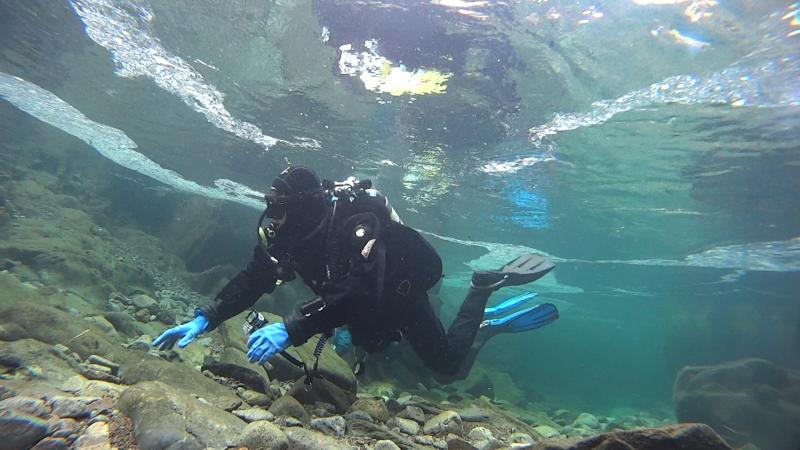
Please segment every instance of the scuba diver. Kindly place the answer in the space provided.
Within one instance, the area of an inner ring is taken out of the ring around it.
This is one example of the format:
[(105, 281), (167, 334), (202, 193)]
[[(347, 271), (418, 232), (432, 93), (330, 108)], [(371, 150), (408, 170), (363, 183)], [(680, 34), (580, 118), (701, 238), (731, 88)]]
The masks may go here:
[(451, 379), (466, 377), (481, 347), (495, 334), (536, 329), (558, 319), (558, 310), (550, 303), (527, 307), (506, 315), (530, 301), (537, 294), (527, 293), (507, 300), (491, 308), (485, 308), (490, 295), (499, 289), (531, 283), (548, 273), (555, 266), (539, 255), (525, 254), (496, 270), (474, 272), (468, 293), (447, 333), (429, 302), (427, 293), (442, 277), (442, 262), (437, 252), (418, 232), (403, 224), (386, 198), (373, 188), (369, 180), (358, 182), (352, 177), (344, 182), (321, 181), (315, 172), (302, 166), (289, 166), (275, 178), (265, 198), (267, 205), (258, 226), (259, 242), (247, 267), (227, 283), (211, 303), (196, 310), (194, 320), (167, 330), (152, 343), (160, 348), (185, 347), (203, 333), (211, 331), (224, 321), (252, 307), (264, 293), (272, 293), (278, 285), (293, 280), (297, 274), (315, 295), (277, 323), (248, 323), (247, 358), (252, 363), (263, 364), (278, 353), (292, 359), (285, 350), (292, 346), (300, 346), (315, 335), (322, 334), (315, 354), (320, 353), (325, 341), (337, 328), (347, 327), (353, 345), (372, 353), (382, 350), (391, 343), (406, 338), (426, 366)]

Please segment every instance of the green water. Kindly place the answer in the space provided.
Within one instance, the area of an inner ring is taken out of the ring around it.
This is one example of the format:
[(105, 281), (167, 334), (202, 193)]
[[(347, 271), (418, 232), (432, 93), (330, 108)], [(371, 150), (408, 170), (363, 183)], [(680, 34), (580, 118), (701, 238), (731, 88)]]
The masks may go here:
[[(180, 257), (189, 273), (224, 264), (242, 267), (250, 256), (254, 226), (260, 212), (256, 196), (288, 162), (312, 166), (327, 178), (370, 177), (408, 224), (423, 231), (444, 257), (446, 277), (440, 293), (445, 324), (456, 314), (472, 269), (497, 267), (523, 249), (552, 254), (557, 270), (532, 288), (561, 309), (560, 321), (536, 332), (498, 337), (486, 347), (478, 363), (487, 370), (505, 372), (534, 401), (606, 414), (625, 408), (672, 415), (672, 385), (679, 368), (759, 356), (791, 369), (800, 367), (798, 286), (800, 282), (800, 135), (797, 7), (783, 2), (741, 1), (703, 7), (707, 15), (693, 22), (686, 14), (689, 3), (644, 6), (633, 2), (515, 2), (454, 7), (425, 2), (340, 2), (329, 0), (290, 2), (140, 2), (77, 0), (71, 2), (5, 1), (0, 6), (0, 112), (0, 149), (5, 183), (54, 176), (49, 186), (82, 199), (79, 206), (106, 228), (131, 227), (162, 239), (165, 252)], [(435, 70), (450, 74), (445, 93), (392, 95), (371, 90), (359, 77), (341, 73), (342, 44), (361, 45), (376, 38), (379, 54), (399, 70)], [(202, 198), (216, 198), (215, 213), (198, 216), (214, 223), (197, 223), (185, 212), (207, 205)], [(169, 240), (183, 229), (185, 240)], [(215, 187), (220, 178), (236, 183)]]

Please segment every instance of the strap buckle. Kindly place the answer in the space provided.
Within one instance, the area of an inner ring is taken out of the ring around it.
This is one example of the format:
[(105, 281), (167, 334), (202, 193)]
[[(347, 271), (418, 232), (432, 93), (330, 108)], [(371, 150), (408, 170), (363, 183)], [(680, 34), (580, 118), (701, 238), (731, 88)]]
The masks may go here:
[(318, 296), (300, 306), (300, 311), (305, 317), (309, 317), (315, 313), (320, 312), (326, 308), (327, 304), (324, 298), (320, 296)]
[(410, 293), (411, 287), (411, 282), (406, 279), (401, 281), (398, 285), (396, 289), (396, 292), (402, 296), (406, 296)]

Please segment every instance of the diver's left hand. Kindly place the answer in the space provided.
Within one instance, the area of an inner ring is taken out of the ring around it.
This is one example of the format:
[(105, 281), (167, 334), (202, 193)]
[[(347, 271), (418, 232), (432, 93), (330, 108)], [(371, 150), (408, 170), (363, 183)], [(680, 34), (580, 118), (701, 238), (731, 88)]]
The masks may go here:
[(253, 363), (264, 364), (273, 356), (278, 353), (287, 349), (291, 344), (287, 330), (284, 323), (274, 323), (253, 332), (250, 336), (247, 343), (248, 351), (247, 356), (249, 362)]

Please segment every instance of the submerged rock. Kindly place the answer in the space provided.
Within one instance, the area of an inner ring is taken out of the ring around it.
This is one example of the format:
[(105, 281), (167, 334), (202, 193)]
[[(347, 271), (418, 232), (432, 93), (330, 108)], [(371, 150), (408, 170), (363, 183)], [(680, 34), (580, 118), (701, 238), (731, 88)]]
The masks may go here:
[(240, 437), (235, 441), (236, 447), (245, 447), (249, 449), (258, 449), (262, 448), (266, 449), (283, 450), (287, 449), (289, 445), (288, 437), (280, 428), (268, 421), (256, 421), (247, 425), (243, 430)]
[(349, 450), (354, 449), (350, 445), (343, 441), (341, 441), (323, 434), (301, 428), (290, 428), (286, 433), (289, 443), (289, 447), (293, 450), (317, 450), (321, 449), (332, 450)]
[(17, 412), (26, 414), (44, 419), (46, 419), (50, 417), (49, 409), (41, 399), (21, 396), (14, 396), (0, 401), (0, 410), (13, 410)]
[(53, 423), (52, 422), (49, 432), (50, 436), (64, 438), (71, 441), (74, 440), (81, 429), (81, 422), (70, 418), (63, 418)]
[(31, 448), (31, 450), (70, 450), (71, 447), (69, 442), (67, 439), (59, 437), (54, 437), (50, 436), (39, 441), (36, 445)]
[(262, 368), (248, 363), (243, 354), (239, 355), (238, 350), (231, 350), (222, 354), (218, 359), (210, 356), (205, 357), (201, 370), (205, 371), (207, 370), (217, 376), (234, 380), (243, 385), (248, 389), (271, 396), (271, 392), (269, 388), (269, 380), (262, 375), (263, 371)]
[(533, 428), (534, 431), (540, 435), (545, 439), (551, 439), (556, 438), (560, 436), (560, 431), (548, 425), (540, 425)]
[[(479, 450), (492, 450), (500, 448), (504, 446), (504, 444), (494, 437), (492, 433), (489, 429), (482, 427), (476, 427), (469, 431), (468, 437), (473, 446)], [(509, 440), (512, 444), (516, 442), (510, 439)], [(532, 438), (529, 443), (533, 443)]]
[(159, 309), (157, 301), (151, 297), (145, 294), (139, 294), (131, 297), (122, 297), (123, 304), (124, 303), (131, 305), (139, 309), (148, 309), (152, 311), (155, 311)]
[(100, 400), (98, 397), (70, 397), (58, 396), (50, 399), (48, 403), (51, 408), (54, 415), (64, 418), (85, 418), (90, 416), (93, 410), (93, 404)]
[(236, 440), (245, 428), (245, 423), (233, 415), (190, 396), (179, 392), (160, 382), (143, 382), (129, 388), (124, 391), (119, 400), (119, 408), (131, 418), (134, 424), (134, 436), (142, 450), (170, 448), (201, 449), (207, 447), (224, 448)]
[(484, 427), (474, 427), (468, 434), (468, 438), (473, 441), (488, 440), (493, 438), (493, 433), (488, 429)]
[(660, 450), (684, 449), (699, 450), (733, 450), (709, 426), (701, 424), (681, 424), (670, 427), (606, 433), (583, 439), (573, 439), (547, 442), (538, 444), (534, 449), (538, 450), (598, 450), (617, 449)]
[(310, 427), (325, 434), (339, 438), (345, 435), (346, 420), (341, 416), (331, 416), (333, 417), (317, 418), (310, 421)]
[(27, 450), (47, 435), (49, 427), (48, 422), (38, 417), (5, 409), (0, 409), (0, 442), (2, 442), (3, 449), (14, 450)]
[(360, 398), (353, 403), (350, 409), (352, 411), (361, 411), (369, 415), (374, 420), (382, 422), (386, 422), (390, 417), (388, 410), (385, 404), (381, 399), (367, 398)]
[(278, 417), (284, 416), (285, 417), (293, 417), (307, 424), (310, 418), (306, 410), (295, 398), (290, 395), (284, 395), (273, 402), (268, 411)]
[(414, 406), (406, 406), (401, 412), (397, 414), (397, 417), (409, 419), (414, 421), (420, 424), (424, 424), (426, 420), (425, 415), (421, 408)]
[(109, 426), (106, 422), (95, 422), (89, 426), (84, 434), (77, 439), (74, 446), (76, 449), (97, 450), (111, 450)]
[(458, 412), (461, 417), (463, 421), (472, 422), (482, 422), (488, 420), (490, 417), (488, 413), (478, 407), (473, 405), (467, 408), (459, 410)]
[(674, 403), (678, 420), (682, 422), (700, 422), (709, 424), (728, 441), (737, 446), (742, 446), (751, 443), (760, 448), (774, 450), (796, 450), (800, 444), (800, 434), (797, 430), (800, 423), (800, 371), (788, 370), (763, 359), (747, 359), (713, 366), (685, 367), (677, 375), (674, 387)]
[(424, 426), (423, 430), (425, 434), (438, 434), (453, 433), (459, 435), (463, 434), (463, 428), (461, 418), (457, 412), (450, 410), (438, 414), (427, 421)]
[(420, 424), (413, 420), (399, 417), (392, 418), (387, 424), (389, 427), (396, 428), (401, 432), (405, 434), (413, 436), (419, 433), (420, 428)]
[(598, 419), (594, 415), (587, 413), (581, 413), (573, 422), (572, 426), (577, 428), (584, 427), (592, 429), (600, 429), (602, 426)]
[(252, 406), (266, 407), (268, 408), (272, 403), (272, 399), (271, 395), (266, 394), (250, 390), (244, 390), (239, 392), (239, 396), (248, 404)]
[(310, 388), (305, 384), (303, 379), (297, 380), (288, 393), (304, 404), (311, 405), (315, 405), (321, 402), (333, 405), (336, 412), (341, 413), (346, 412), (356, 399), (353, 392), (344, 390), (335, 384), (327, 380), (320, 378), (316, 378), (313, 382)]
[(271, 421), (275, 419), (275, 416), (270, 412), (266, 410), (259, 408), (249, 408), (251, 409), (237, 410), (232, 411), (233, 414), (247, 422), (266, 421)]
[(378, 440), (374, 445), (373, 449), (376, 450), (401, 450), (400, 447), (390, 440)]

